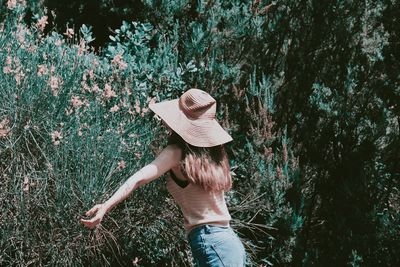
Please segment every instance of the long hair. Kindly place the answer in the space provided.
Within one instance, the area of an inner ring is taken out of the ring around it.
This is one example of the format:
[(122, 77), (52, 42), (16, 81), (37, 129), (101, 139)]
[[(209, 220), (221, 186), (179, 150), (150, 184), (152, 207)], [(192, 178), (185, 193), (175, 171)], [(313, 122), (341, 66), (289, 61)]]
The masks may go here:
[(222, 190), (227, 191), (231, 189), (232, 185), (232, 179), (231, 179), (229, 162), (223, 145), (221, 145), (210, 147), (198, 147), (191, 145), (186, 142), (177, 134), (174, 131), (169, 138), (168, 143), (178, 145), (182, 150), (181, 170), (190, 182), (200, 186), (207, 191), (218, 191)]

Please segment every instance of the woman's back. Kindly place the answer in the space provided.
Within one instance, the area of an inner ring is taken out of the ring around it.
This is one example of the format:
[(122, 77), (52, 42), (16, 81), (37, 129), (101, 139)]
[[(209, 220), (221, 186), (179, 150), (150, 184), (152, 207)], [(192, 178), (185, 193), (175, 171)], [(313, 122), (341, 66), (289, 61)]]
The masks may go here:
[(207, 191), (200, 186), (193, 183), (184, 182), (187, 180), (179, 169), (180, 168), (174, 168), (167, 178), (167, 189), (181, 209), (184, 217), (184, 226), (187, 234), (195, 227), (204, 224), (211, 224), (225, 226), (229, 226), (229, 222), (231, 217), (227, 208), (224, 196), (224, 191)]

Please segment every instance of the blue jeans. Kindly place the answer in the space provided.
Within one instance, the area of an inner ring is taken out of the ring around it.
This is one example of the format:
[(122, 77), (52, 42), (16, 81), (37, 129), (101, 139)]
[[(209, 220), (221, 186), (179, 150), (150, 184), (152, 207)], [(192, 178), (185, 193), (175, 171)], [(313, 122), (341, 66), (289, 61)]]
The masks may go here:
[(218, 226), (206, 224), (195, 228), (191, 230), (188, 236), (188, 240), (191, 248), (194, 261), (196, 267), (240, 267), (245, 266), (246, 258), (246, 253), (243, 244), (231, 227)]

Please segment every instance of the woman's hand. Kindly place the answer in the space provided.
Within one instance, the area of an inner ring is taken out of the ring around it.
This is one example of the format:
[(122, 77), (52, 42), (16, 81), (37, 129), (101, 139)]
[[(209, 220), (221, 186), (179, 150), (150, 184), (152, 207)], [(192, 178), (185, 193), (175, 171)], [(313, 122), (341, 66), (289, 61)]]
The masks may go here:
[(103, 218), (107, 211), (105, 206), (102, 202), (102, 204), (98, 204), (93, 207), (88, 211), (86, 212), (86, 216), (90, 216), (95, 215), (93, 218), (88, 220), (84, 219), (80, 219), (80, 223), (81, 222), (87, 227), (91, 229), (92, 229), (99, 224), (100, 224)]

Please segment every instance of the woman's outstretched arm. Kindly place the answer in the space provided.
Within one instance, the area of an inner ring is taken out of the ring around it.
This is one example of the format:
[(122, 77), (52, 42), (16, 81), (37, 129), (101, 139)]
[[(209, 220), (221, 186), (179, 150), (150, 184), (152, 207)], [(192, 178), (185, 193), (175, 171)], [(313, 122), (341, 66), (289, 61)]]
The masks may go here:
[(107, 201), (101, 204), (97, 204), (86, 213), (87, 216), (95, 215), (94, 217), (88, 220), (82, 219), (80, 221), (89, 228), (93, 228), (100, 223), (104, 215), (130, 195), (132, 191), (150, 182), (159, 177), (176, 165), (178, 165), (181, 159), (181, 150), (175, 145), (169, 145), (157, 156), (155, 160), (138, 171), (130, 177), (127, 180)]

